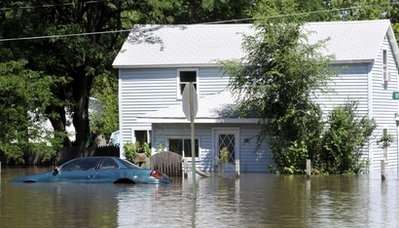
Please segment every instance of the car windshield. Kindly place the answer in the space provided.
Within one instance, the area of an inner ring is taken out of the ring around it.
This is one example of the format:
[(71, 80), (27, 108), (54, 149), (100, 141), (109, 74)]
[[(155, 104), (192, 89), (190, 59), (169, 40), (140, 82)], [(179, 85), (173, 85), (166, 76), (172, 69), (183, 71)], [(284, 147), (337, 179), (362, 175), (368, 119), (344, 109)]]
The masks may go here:
[(120, 162), (124, 164), (122, 165), (124, 165), (129, 168), (136, 169), (141, 169), (139, 167), (125, 160), (120, 159)]

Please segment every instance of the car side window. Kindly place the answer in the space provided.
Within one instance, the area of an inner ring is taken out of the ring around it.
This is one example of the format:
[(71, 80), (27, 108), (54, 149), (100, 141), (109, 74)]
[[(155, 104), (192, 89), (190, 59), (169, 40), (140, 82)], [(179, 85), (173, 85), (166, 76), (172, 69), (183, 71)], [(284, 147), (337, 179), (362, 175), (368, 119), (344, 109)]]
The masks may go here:
[(81, 159), (78, 159), (71, 161), (62, 166), (61, 171), (79, 171), (83, 169), (83, 161)]
[(67, 163), (61, 167), (60, 171), (81, 171), (92, 170), (96, 169), (97, 165), (100, 160), (101, 159), (94, 159), (85, 158), (81, 159), (76, 159)]
[(117, 163), (113, 160), (109, 158), (105, 158), (102, 163), (99, 169), (102, 170), (117, 169), (118, 167)]

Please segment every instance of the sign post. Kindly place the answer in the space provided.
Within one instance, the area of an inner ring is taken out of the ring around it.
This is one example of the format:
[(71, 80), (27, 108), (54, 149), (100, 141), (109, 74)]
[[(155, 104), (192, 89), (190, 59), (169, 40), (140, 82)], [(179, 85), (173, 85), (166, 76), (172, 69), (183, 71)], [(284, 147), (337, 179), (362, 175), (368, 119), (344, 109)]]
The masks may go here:
[(192, 170), (193, 192), (193, 197), (196, 198), (196, 182), (195, 177), (196, 173), (195, 162), (195, 149), (194, 128), (194, 122), (198, 109), (198, 100), (196, 91), (194, 86), (192, 82), (190, 82), (184, 87), (182, 95), (183, 107), (183, 111), (185, 115), (186, 119), (190, 121), (191, 135), (191, 143), (192, 165)]

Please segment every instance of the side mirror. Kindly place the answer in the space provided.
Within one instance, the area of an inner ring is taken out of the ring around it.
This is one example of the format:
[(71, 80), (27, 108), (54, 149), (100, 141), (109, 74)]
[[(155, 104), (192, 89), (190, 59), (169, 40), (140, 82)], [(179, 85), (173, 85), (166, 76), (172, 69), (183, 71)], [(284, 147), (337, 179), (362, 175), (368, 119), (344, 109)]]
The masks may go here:
[(57, 167), (55, 167), (52, 174), (54, 175), (52, 176), (56, 176), (59, 172), (59, 168)]

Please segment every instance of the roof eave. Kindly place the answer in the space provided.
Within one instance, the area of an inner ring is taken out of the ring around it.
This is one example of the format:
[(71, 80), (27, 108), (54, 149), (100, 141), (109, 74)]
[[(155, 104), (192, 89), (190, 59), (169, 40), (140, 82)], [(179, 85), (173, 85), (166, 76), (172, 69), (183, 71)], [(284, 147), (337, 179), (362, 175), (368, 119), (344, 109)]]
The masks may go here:
[[(257, 124), (260, 120), (257, 118), (196, 118), (193, 123), (238, 123), (253, 124)], [(138, 123), (139, 122), (154, 123), (191, 123), (185, 118), (168, 118), (158, 117), (160, 118), (155, 117), (151, 118), (151, 117), (140, 118), (141, 117), (137, 118)]]
[(133, 65), (121, 65), (117, 64), (113, 65), (112, 64), (113, 68), (120, 69), (133, 69), (152, 68), (171, 68), (190, 67), (218, 67), (222, 66), (218, 63), (185, 63), (181, 64), (153, 64)]
[[(171, 68), (192, 67), (221, 67), (220, 63), (214, 63), (193, 63), (173, 64), (151, 64), (133, 65), (129, 65), (115, 64), (114, 63), (113, 68), (120, 69), (132, 69), (153, 68)], [(332, 61), (332, 64), (336, 64), (355, 63), (369, 63), (374, 61), (374, 59), (355, 59), (353, 60), (336, 60)], [(399, 53), (395, 53), (398, 55), (399, 57)]]
[(332, 61), (332, 64), (346, 64), (361, 63), (369, 63), (374, 62), (374, 59), (354, 59), (352, 60), (336, 60)]
[(388, 39), (391, 46), (395, 61), (397, 69), (398, 67), (399, 69), (399, 50), (396, 38), (393, 31), (392, 26), (389, 26), (387, 33)]

